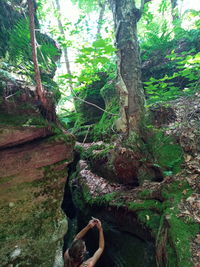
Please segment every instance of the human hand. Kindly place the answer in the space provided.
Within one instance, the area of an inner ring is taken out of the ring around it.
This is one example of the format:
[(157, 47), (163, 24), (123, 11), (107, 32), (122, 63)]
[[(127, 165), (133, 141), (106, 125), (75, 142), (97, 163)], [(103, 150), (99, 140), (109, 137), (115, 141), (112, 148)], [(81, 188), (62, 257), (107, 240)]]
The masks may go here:
[(88, 224), (90, 228), (93, 228), (96, 224), (96, 222), (97, 224), (96, 219), (92, 218), (92, 220), (90, 220)]
[(95, 224), (99, 230), (102, 229), (102, 225), (100, 220), (99, 219), (95, 219)]

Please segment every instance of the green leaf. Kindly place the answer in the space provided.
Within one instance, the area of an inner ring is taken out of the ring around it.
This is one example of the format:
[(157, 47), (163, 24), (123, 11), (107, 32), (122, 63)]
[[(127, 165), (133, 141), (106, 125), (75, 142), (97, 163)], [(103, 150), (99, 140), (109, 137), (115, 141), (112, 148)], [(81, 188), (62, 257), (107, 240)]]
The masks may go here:
[(93, 42), (93, 46), (97, 48), (101, 47), (105, 47), (106, 45), (106, 41), (103, 39), (99, 39)]

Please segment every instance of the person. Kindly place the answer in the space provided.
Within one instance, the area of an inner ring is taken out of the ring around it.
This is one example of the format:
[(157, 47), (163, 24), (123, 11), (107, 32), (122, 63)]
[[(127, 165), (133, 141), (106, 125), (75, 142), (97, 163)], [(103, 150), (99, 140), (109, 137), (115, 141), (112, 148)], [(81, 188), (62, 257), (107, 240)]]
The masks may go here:
[[(75, 237), (70, 248), (68, 248), (64, 254), (64, 267), (91, 267), (95, 266), (96, 263), (100, 257), (103, 252), (105, 244), (104, 239), (104, 235), (102, 225), (99, 219), (93, 218), (94, 219), (90, 220), (86, 227), (83, 228)], [(87, 253), (85, 242), (82, 239), (90, 229), (91, 229), (96, 226), (98, 228), (99, 234), (99, 247), (96, 251), (93, 256), (86, 260), (84, 260), (84, 258)]]

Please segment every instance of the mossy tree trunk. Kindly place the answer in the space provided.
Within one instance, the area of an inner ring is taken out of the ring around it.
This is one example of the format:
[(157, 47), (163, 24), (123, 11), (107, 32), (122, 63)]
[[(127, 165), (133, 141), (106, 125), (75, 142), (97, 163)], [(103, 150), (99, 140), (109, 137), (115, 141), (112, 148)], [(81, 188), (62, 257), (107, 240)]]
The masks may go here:
[(52, 98), (50, 96), (48, 97), (43, 88), (38, 63), (37, 54), (37, 50), (35, 32), (35, 9), (33, 0), (28, 0), (28, 5), (30, 24), (30, 33), (32, 52), (32, 58), (34, 65), (35, 76), (36, 88), (36, 96), (40, 103), (40, 109), (42, 114), (50, 121), (56, 121), (56, 117), (55, 108)]
[(116, 44), (118, 61), (118, 78), (117, 87), (119, 91), (120, 96), (121, 116), (116, 122), (118, 130), (127, 133), (133, 132), (139, 133), (141, 121), (143, 117), (144, 111), (144, 93), (141, 80), (141, 68), (140, 55), (137, 34), (137, 23), (141, 16), (141, 13), (144, 7), (145, 2), (149, 1), (141, 1), (141, 8), (139, 9), (136, 8), (134, 0), (110, 0), (110, 3), (114, 19)]

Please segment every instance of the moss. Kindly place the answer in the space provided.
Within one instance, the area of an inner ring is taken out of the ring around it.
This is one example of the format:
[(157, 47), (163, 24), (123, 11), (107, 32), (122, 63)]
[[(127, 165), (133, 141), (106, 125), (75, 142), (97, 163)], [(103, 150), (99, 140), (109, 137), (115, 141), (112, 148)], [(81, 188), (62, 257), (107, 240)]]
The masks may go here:
[(128, 202), (128, 206), (130, 210), (138, 211), (139, 210), (152, 210), (156, 211), (161, 212), (162, 208), (162, 204), (159, 202), (155, 200), (142, 200), (144, 201), (139, 200), (139, 201)]
[(155, 163), (159, 165), (165, 173), (170, 171), (174, 174), (178, 173), (181, 169), (181, 165), (183, 161), (183, 151), (180, 145), (176, 143), (176, 141), (173, 137), (167, 136), (166, 136), (162, 130), (154, 129), (153, 130), (149, 137), (148, 136), (147, 144), (147, 148), (151, 155), (152, 154), (155, 160)]
[[(102, 159), (108, 156), (110, 150), (114, 148), (114, 145), (112, 144), (108, 144), (105, 143), (101, 144), (96, 144), (92, 145), (86, 150), (81, 146), (77, 145), (75, 146), (75, 150), (80, 154), (81, 158), (82, 159), (91, 161), (93, 159)], [(94, 152), (95, 150), (95, 154)]]
[(16, 245), (23, 251), (17, 259), (20, 265), (27, 266), (52, 266), (58, 244), (55, 235), (59, 222), (63, 217), (59, 209), (61, 197), (63, 193), (62, 189), (64, 188), (63, 182), (59, 183), (60, 179), (66, 176), (66, 168), (59, 170), (56, 169), (57, 166), (62, 165), (62, 161), (54, 165), (43, 168), (44, 176), (42, 179), (27, 183), (18, 184), (12, 187), (12, 195), (14, 198), (14, 206), (5, 205), (5, 201), (1, 203), (0, 214), (0, 253), (2, 266), (10, 265), (11, 261), (10, 257), (10, 253), (14, 250)]
[(172, 202), (173, 202), (176, 207), (182, 199), (185, 199), (189, 197), (193, 192), (187, 181), (184, 180), (182, 181), (177, 180), (179, 181), (174, 181), (171, 183), (165, 186), (165, 187), (162, 191), (162, 196), (164, 197), (165, 201), (164, 203), (165, 207), (170, 207)]
[(138, 216), (139, 223), (140, 222), (148, 228), (150, 229), (153, 236), (156, 237), (159, 227), (160, 223), (160, 220), (161, 216), (159, 214), (152, 211), (148, 209), (146, 210), (144, 210), (137, 212)]
[(169, 238), (173, 244), (173, 247), (176, 253), (176, 254), (178, 261), (178, 265), (175, 266), (177, 266), (192, 267), (193, 265), (191, 261), (190, 240), (191, 241), (199, 231), (199, 226), (196, 224), (192, 222), (185, 222), (181, 219), (176, 216), (176, 214), (171, 214), (170, 219), (169, 217), (168, 221), (170, 225), (168, 235), (169, 233)]
[[(195, 237), (199, 230), (198, 224), (193, 222), (190, 218), (186, 217), (185, 219), (179, 217), (179, 205), (182, 200), (188, 198), (193, 192), (186, 180), (177, 180), (165, 185), (162, 190), (161, 195), (164, 200), (165, 201), (161, 202), (154, 200), (140, 200), (139, 198), (151, 197), (152, 191), (147, 189), (138, 194), (138, 199), (134, 201), (129, 201), (120, 194), (115, 192), (96, 197), (91, 195), (86, 186), (82, 186), (82, 190), (77, 192), (79, 193), (75, 193), (76, 203), (83, 211), (88, 206), (112, 206), (116, 208), (121, 207), (133, 212), (137, 215), (138, 221), (146, 228), (150, 229), (152, 235), (156, 240), (157, 245), (162, 247), (165, 250), (167, 262), (167, 266), (172, 267), (192, 267), (191, 259), (190, 242)], [(167, 239), (165, 239), (164, 233), (167, 233)]]
[(150, 196), (151, 196), (152, 190), (146, 189), (144, 190), (138, 194), (138, 197), (144, 198)]
[(75, 137), (73, 135), (69, 134), (65, 134), (61, 133), (62, 134), (57, 134), (47, 139), (48, 142), (59, 142), (61, 141), (67, 144), (70, 144), (75, 145)]
[(43, 126), (47, 126), (48, 124), (48, 123), (45, 119), (38, 115), (15, 115), (1, 112), (0, 115), (0, 124), (4, 125), (19, 126), (36, 126), (40, 127)]
[(167, 256), (167, 266), (170, 267), (176, 267), (178, 266), (177, 257), (176, 253), (173, 247), (172, 247), (168, 242), (166, 246)]
[[(168, 225), (168, 237), (167, 250), (168, 266), (173, 267), (180, 266), (189, 267), (193, 266), (191, 262), (190, 242), (195, 236), (199, 230), (199, 226), (190, 219), (186, 217), (185, 219), (178, 217), (179, 211), (178, 205), (182, 199), (188, 198), (193, 192), (189, 185), (186, 181), (175, 181), (168, 185), (163, 189), (162, 194), (166, 201), (163, 204), (163, 215), (162, 217), (167, 219)], [(175, 253), (176, 257), (176, 260), (173, 258)]]

